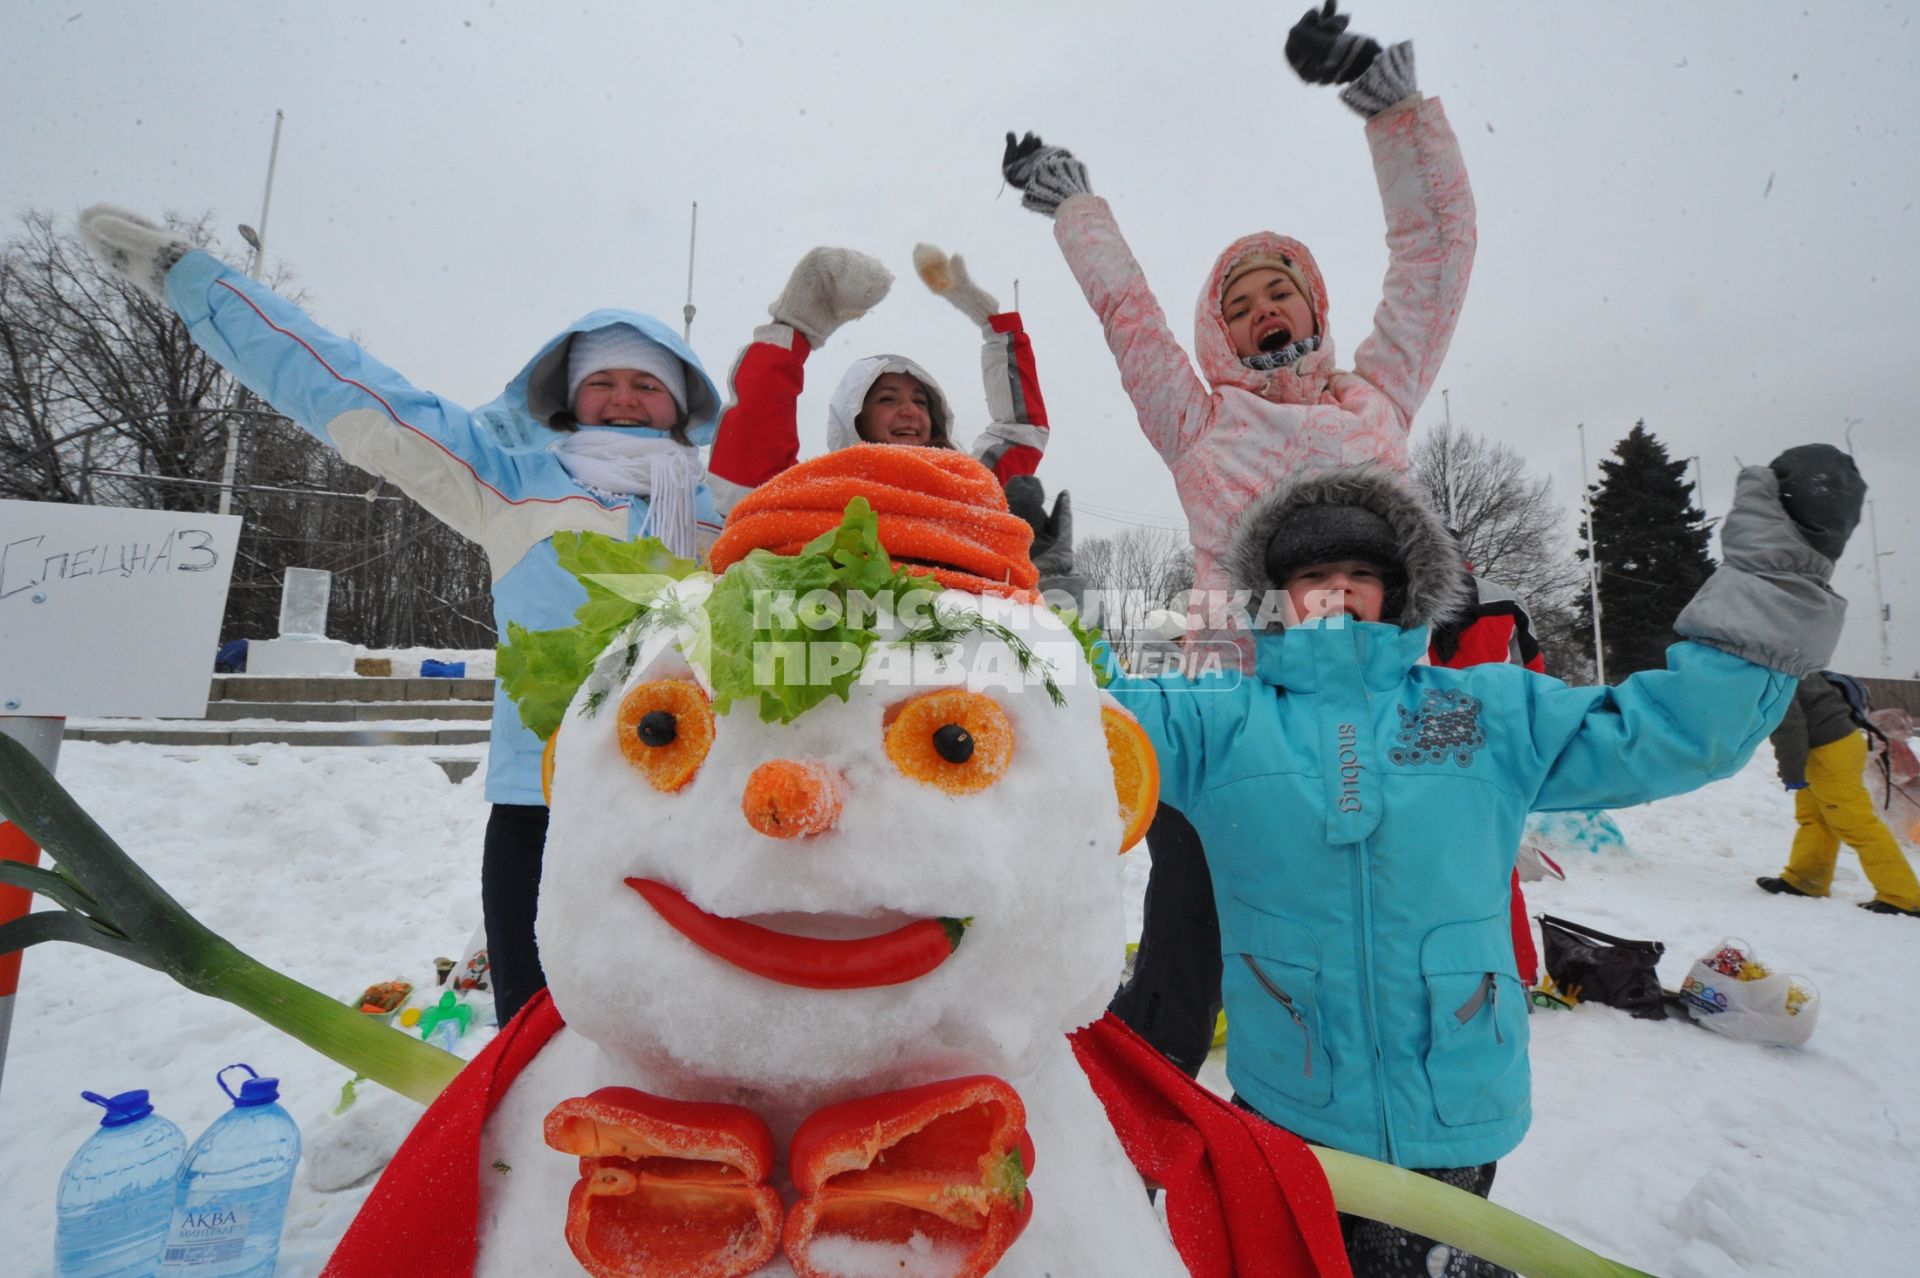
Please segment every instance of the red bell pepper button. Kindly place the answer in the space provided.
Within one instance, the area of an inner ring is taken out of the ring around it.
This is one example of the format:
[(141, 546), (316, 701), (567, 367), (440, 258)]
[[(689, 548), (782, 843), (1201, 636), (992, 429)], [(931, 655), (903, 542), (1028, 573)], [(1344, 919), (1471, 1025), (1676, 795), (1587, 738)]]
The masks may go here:
[(565, 1237), (574, 1255), (593, 1278), (742, 1278), (770, 1261), (779, 1243), (783, 1207), (776, 1191), (765, 1183), (773, 1164), (772, 1134), (764, 1122), (749, 1110), (729, 1105), (671, 1100), (630, 1088), (610, 1087), (561, 1102), (546, 1115), (543, 1138), (555, 1150), (580, 1156), (580, 1178), (570, 1193)]
[(978, 1278), (993, 1268), (1027, 1225), (1033, 1206), (1025, 1185), (1033, 1148), (1026, 1135), (1024, 1105), (1009, 1084), (989, 1076), (969, 1076), (845, 1102), (816, 1112), (801, 1125), (790, 1148), (789, 1170), (802, 1197), (787, 1218), (783, 1247), (800, 1278), (840, 1278), (911, 1259), (916, 1270), (933, 1260), (949, 1278)]

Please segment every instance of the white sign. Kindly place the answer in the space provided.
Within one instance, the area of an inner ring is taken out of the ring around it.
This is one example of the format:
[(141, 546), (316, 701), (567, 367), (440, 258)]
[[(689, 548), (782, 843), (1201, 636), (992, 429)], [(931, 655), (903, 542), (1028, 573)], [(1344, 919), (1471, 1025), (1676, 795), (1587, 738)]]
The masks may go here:
[(241, 517), (52, 503), (0, 501), (0, 715), (204, 716)]

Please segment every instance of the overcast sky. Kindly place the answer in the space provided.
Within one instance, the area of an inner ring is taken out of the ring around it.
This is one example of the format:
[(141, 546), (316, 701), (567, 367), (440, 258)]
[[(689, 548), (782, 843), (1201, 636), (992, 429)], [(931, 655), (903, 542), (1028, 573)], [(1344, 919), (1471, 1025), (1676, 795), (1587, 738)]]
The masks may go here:
[[(421, 384), (468, 405), (491, 399), (537, 345), (585, 309), (622, 304), (677, 321), (686, 291), (689, 202), (700, 201), (693, 343), (717, 380), (808, 246), (844, 243), (881, 256), (899, 277), (892, 297), (814, 356), (801, 415), (804, 453), (824, 446), (826, 395), (853, 357), (888, 349), (923, 361), (955, 399), (963, 435), (984, 419), (972, 327), (913, 278), (909, 252), (918, 239), (959, 252), (1008, 306), (1016, 277), (1055, 429), (1042, 479), (1073, 490), (1082, 537), (1137, 523), (1181, 526), (1170, 480), (1136, 426), (1101, 336), (1042, 219), (999, 188), (1003, 131), (1032, 128), (1084, 158), (1183, 338), (1204, 272), (1227, 241), (1261, 227), (1303, 239), (1322, 263), (1343, 364), (1366, 331), (1384, 268), (1383, 226), (1360, 123), (1327, 91), (1301, 85), (1281, 53), (1292, 4), (775, 4), (123, 3), (12, 1), (0, 66), (0, 212), (73, 214), (95, 200), (257, 224), (275, 109), (287, 114), (267, 235), (269, 260), (292, 268), (315, 314)], [(1480, 255), (1441, 382), (1456, 423), (1515, 446), (1556, 482), (1573, 523), (1580, 473), (1576, 423), (1586, 422), (1590, 468), (1641, 416), (1676, 456), (1699, 456), (1709, 513), (1722, 513), (1737, 469), (1802, 440), (1851, 441), (1873, 488), (1892, 661), (1883, 667), (1865, 524), (1835, 582), (1851, 602), (1838, 665), (1863, 674), (1920, 672), (1920, 539), (1908, 499), (1920, 490), (1914, 419), (1920, 411), (1920, 149), (1913, 112), (1920, 36), (1910, 3), (1428, 3), (1370, 0), (1349, 6), (1356, 30), (1415, 41), (1422, 89), (1442, 98), (1459, 134), (1479, 206)], [(1444, 416), (1438, 392), (1417, 417), (1416, 435)]]

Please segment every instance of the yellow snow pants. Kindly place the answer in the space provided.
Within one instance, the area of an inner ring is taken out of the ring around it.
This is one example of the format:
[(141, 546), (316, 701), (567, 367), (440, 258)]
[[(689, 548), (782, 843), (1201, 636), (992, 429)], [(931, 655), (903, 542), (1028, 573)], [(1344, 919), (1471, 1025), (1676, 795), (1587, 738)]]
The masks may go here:
[(1862, 778), (1868, 751), (1865, 734), (1858, 732), (1810, 751), (1806, 766), (1807, 787), (1795, 792), (1797, 831), (1783, 879), (1810, 896), (1828, 896), (1841, 842), (1856, 850), (1862, 869), (1874, 889), (1876, 898), (1903, 909), (1920, 909), (1920, 884), (1886, 824), (1879, 818)]

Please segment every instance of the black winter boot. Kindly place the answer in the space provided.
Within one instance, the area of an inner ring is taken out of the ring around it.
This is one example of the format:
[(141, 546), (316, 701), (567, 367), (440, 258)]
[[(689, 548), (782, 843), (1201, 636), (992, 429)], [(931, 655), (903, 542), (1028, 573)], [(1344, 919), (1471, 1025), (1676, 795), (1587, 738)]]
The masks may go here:
[(1809, 893), (1803, 891), (1781, 877), (1769, 876), (1761, 876), (1755, 880), (1757, 885), (1769, 893), (1801, 897), (1811, 897)]
[(1877, 898), (1860, 904), (1860, 908), (1878, 914), (1901, 915), (1913, 917), (1920, 917), (1920, 910), (1908, 909), (1896, 906), (1889, 902)]

